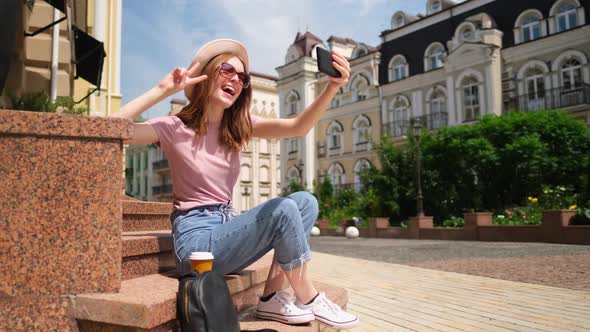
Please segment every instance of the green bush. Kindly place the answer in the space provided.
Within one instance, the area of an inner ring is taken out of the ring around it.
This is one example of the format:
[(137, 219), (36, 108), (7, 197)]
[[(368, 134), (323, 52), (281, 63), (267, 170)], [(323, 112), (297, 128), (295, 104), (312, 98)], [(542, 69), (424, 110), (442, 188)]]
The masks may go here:
[(451, 217), (443, 221), (442, 226), (445, 227), (464, 227), (465, 225), (465, 221), (464, 219), (459, 217), (451, 216)]
[(10, 95), (9, 96), (11, 108), (15, 110), (20, 110), (36, 112), (56, 113), (60, 108), (64, 114), (82, 115), (88, 112), (87, 108), (83, 107), (76, 107), (74, 100), (70, 97), (57, 97), (55, 102), (51, 100), (50, 96), (45, 92), (41, 91), (20, 96)]
[(576, 210), (576, 214), (570, 219), (570, 224), (573, 225), (590, 225), (590, 201), (586, 202), (586, 207), (576, 207), (575, 212)]
[[(435, 223), (439, 224), (454, 215), (459, 215), (467, 211), (503, 211), (508, 207), (526, 206), (528, 196), (541, 197), (544, 186), (571, 188), (571, 195), (579, 205), (590, 198), (589, 172), (590, 166), (590, 128), (567, 113), (559, 111), (537, 111), (524, 113), (513, 113), (503, 116), (486, 115), (478, 123), (441, 129), (433, 133), (425, 132), (421, 139), (420, 146), (422, 157), (422, 185), (425, 213), (434, 216)], [(380, 199), (371, 203), (376, 205), (375, 212), (398, 221), (416, 215), (415, 159), (417, 144), (411, 136), (406, 144), (397, 146), (387, 137), (376, 146), (382, 169), (372, 168), (362, 174), (363, 184), (374, 191), (373, 196)]]

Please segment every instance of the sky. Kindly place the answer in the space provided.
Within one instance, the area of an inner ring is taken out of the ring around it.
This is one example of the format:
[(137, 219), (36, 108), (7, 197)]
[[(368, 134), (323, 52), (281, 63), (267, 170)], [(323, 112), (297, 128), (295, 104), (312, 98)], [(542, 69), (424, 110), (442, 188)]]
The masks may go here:
[[(349, 38), (374, 46), (379, 45), (381, 32), (390, 28), (391, 16), (399, 9), (413, 14), (426, 12), (426, 0), (415, 1), (391, 0), (149, 0), (123, 0), (121, 84), (124, 104), (144, 93), (154, 86), (168, 73), (176, 67), (187, 67), (197, 50), (208, 41), (219, 38), (229, 38), (241, 41), (248, 48), (251, 64), (249, 70), (277, 76), (276, 67), (283, 65), (287, 49), (293, 42), (297, 32), (309, 31), (325, 41), (331, 36)], [(183, 94), (179, 93), (153, 107), (142, 115), (146, 119), (167, 115), (171, 98), (184, 98)]]

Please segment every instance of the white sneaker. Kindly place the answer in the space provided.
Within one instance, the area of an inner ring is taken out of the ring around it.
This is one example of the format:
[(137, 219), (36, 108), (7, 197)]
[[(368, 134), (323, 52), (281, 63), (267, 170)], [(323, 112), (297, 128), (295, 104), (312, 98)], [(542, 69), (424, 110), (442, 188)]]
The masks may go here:
[(301, 304), (297, 301), (295, 305), (301, 309), (311, 309), (314, 315), (316, 320), (329, 326), (339, 329), (349, 329), (358, 326), (359, 322), (358, 318), (354, 315), (348, 313), (343, 310), (336, 304), (331, 301), (326, 297), (324, 292), (320, 292), (314, 301), (308, 305)]
[(256, 316), (259, 318), (273, 320), (288, 324), (301, 324), (310, 322), (314, 320), (314, 315), (311, 309), (302, 309), (296, 306), (293, 299), (289, 293), (285, 291), (278, 291), (272, 298), (265, 302), (259, 300), (256, 311)]

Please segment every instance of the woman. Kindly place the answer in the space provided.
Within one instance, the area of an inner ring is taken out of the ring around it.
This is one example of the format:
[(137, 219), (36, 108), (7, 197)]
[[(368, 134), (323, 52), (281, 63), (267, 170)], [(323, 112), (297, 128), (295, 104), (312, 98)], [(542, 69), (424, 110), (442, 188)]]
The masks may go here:
[[(132, 120), (161, 100), (183, 90), (190, 103), (177, 114), (134, 124), (134, 135), (126, 144), (159, 144), (167, 155), (172, 173), (174, 197), (174, 210), (171, 217), (177, 266), (180, 275), (190, 270), (189, 255), (195, 251), (208, 251), (214, 254), (213, 269), (221, 274), (238, 273), (274, 248), (274, 258), (264, 290), (257, 307), (257, 316), (290, 324), (306, 323), (315, 319), (336, 328), (346, 329), (358, 325), (358, 319), (340, 308), (315, 289), (307, 273), (307, 263), (311, 258), (308, 239), (318, 213), (317, 200), (307, 192), (298, 192), (283, 198), (275, 198), (239, 215), (235, 214), (231, 208), (231, 194), (240, 172), (240, 153), (250, 138), (277, 139), (305, 135), (316, 123), (340, 87), (347, 83), (350, 73), (349, 62), (343, 57), (333, 52), (334, 67), (341, 72), (342, 78), (331, 78), (327, 86), (315, 102), (293, 119), (265, 119), (249, 115), (249, 107), (252, 90), (248, 73), (249, 61), (246, 49), (241, 43), (226, 38), (209, 42), (197, 52), (188, 70), (176, 68), (155, 87), (126, 105), (115, 116)], [(284, 289), (288, 287), (287, 281), (295, 292), (295, 302)]]

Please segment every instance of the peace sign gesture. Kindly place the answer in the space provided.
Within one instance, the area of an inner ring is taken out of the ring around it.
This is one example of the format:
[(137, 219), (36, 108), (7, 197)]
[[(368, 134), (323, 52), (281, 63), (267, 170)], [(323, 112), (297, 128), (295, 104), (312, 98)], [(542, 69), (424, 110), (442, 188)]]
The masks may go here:
[(203, 75), (196, 77), (192, 77), (201, 63), (197, 62), (188, 70), (184, 68), (178, 67), (165, 76), (159, 84), (159, 87), (166, 92), (167, 95), (172, 95), (180, 91), (184, 90), (185, 87), (189, 86), (194, 85), (207, 79), (207, 75)]

